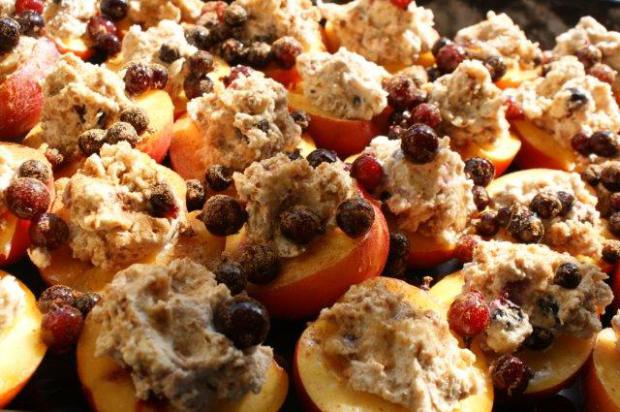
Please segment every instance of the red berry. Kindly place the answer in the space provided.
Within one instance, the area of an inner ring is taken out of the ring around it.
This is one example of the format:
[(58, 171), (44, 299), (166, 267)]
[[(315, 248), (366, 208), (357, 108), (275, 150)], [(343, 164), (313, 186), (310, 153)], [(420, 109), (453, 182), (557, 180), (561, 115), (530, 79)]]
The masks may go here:
[(72, 349), (79, 337), (83, 326), (83, 314), (76, 308), (71, 306), (65, 305), (53, 309), (45, 314), (42, 321), (42, 339), (48, 346), (51, 350), (57, 353), (65, 353)]
[(414, 123), (420, 123), (425, 124), (432, 128), (436, 128), (440, 124), (441, 120), (441, 114), (437, 106), (429, 103), (421, 103), (411, 111), (411, 118)]
[(492, 364), (490, 369), (493, 381), (494, 387), (510, 396), (521, 394), (525, 391), (533, 374), (530, 368), (518, 357), (511, 355), (503, 355), (495, 360)]
[(463, 263), (471, 262), (473, 259), (473, 253), (477, 243), (476, 237), (469, 235), (463, 235), (458, 241), (457, 245), (455, 249), (455, 257)]
[(482, 294), (476, 291), (472, 291), (459, 295), (451, 305), (448, 312), (448, 321), (451, 328), (459, 335), (471, 337), (481, 333), (489, 323), (490, 315), (489, 307), (486, 303)]
[(467, 54), (465, 50), (462, 46), (452, 43), (451, 43), (444, 46), (438, 51), (436, 59), (438, 68), (444, 73), (452, 73), (465, 58), (466, 58)]
[(107, 19), (102, 16), (92, 16), (88, 22), (87, 27), (87, 33), (91, 40), (95, 40), (99, 35), (104, 34), (110, 34), (117, 35), (117, 28), (115, 24), (111, 21)]
[(251, 70), (248, 66), (239, 65), (232, 68), (229, 75), (223, 78), (222, 80), (225, 86), (225, 87), (229, 87), (235, 80), (242, 76), (247, 77), (251, 74)]
[(46, 185), (37, 179), (25, 177), (21, 177), (14, 180), (7, 188), (4, 193), (5, 203), (10, 212), (20, 218), (29, 220), (42, 213), (46, 212), (50, 204), (51, 200), (50, 192)]
[(42, 14), (44, 9), (44, 2), (41, 0), (17, 0), (15, 4), (15, 9), (16, 13), (20, 13), (26, 11), (33, 11), (37, 13)]
[(392, 4), (395, 5), (395, 6), (405, 10), (407, 9), (412, 0), (391, 0)]
[(506, 111), (506, 119), (510, 121), (517, 120), (521, 120), (525, 117), (523, 109), (520, 104), (521, 103), (516, 102), (513, 98), (509, 98), (506, 103), (507, 106)]
[(353, 162), (351, 170), (351, 176), (355, 178), (364, 188), (367, 192), (373, 192), (381, 182), (383, 177), (383, 170), (381, 164), (372, 156), (368, 154), (365, 154), (360, 156)]

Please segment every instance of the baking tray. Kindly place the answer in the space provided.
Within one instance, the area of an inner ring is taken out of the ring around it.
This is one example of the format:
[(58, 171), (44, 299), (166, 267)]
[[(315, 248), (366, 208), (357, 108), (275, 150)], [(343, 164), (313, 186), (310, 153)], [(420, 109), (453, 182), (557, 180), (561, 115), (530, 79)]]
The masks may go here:
[[(435, 14), (436, 27), (442, 35), (452, 37), (459, 28), (476, 23), (484, 18), (487, 11), (506, 12), (524, 29), (530, 38), (539, 42), (544, 49), (553, 47), (555, 36), (574, 26), (581, 16), (592, 15), (609, 29), (620, 31), (620, 0), (557, 0), (547, 1), (525, 0), (514, 1), (500, 0), (438, 0), (428, 1), (420, 0), (418, 4), (432, 9)], [(81, 391), (76, 374), (75, 358), (73, 354), (59, 356), (48, 354), (31, 380), (10, 406), (9, 410), (59, 412), (76, 412), (89, 410)], [(536, 411), (570, 412), (583, 410), (583, 400), (581, 394), (581, 383), (579, 378), (571, 387), (552, 397), (530, 404), (511, 407), (497, 406), (494, 411), (517, 411), (521, 412)], [(289, 370), (296, 340), (305, 327), (305, 322), (291, 322), (273, 321), (267, 344), (274, 346), (278, 361)], [(8, 272), (16, 275), (38, 295), (45, 287), (34, 266), (25, 260), (6, 268)], [(411, 273), (407, 278), (414, 284), (423, 274), (438, 277), (455, 269), (454, 262), (423, 273)], [(283, 411), (301, 411), (292, 384)]]

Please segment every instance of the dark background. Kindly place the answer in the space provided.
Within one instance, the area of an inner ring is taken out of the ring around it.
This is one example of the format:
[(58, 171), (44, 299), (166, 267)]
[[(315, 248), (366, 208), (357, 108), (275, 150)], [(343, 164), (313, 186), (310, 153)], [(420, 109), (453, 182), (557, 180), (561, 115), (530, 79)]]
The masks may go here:
[[(435, 14), (436, 27), (442, 35), (452, 37), (459, 28), (476, 23), (484, 18), (487, 10), (508, 13), (527, 33), (529, 37), (541, 43), (543, 48), (552, 48), (555, 36), (573, 26), (581, 16), (590, 14), (610, 29), (620, 30), (620, 0), (564, 0), (543, 1), (529, 0), (481, 0), (477, 1), (449, 0), (419, 0), (418, 4), (432, 9)], [(75, 360), (73, 354), (60, 356), (48, 354), (31, 381), (10, 406), (11, 409), (59, 412), (88, 411), (80, 390), (80, 386), (75, 373)], [(497, 411), (542, 411), (565, 412), (582, 410), (579, 380), (572, 387), (553, 397), (528, 405), (521, 405), (510, 408), (497, 407)], [(280, 363), (289, 368), (293, 349), (298, 336), (304, 328), (304, 322), (274, 322), (268, 343), (274, 347)], [(40, 293), (44, 287), (34, 267), (29, 262), (25, 261), (9, 267), (7, 271), (16, 275), (30, 286), (35, 293)], [(292, 389), (284, 411), (300, 411)], [(426, 273), (436, 276), (449, 271), (455, 267), (444, 266)], [(411, 274), (411, 282), (419, 280), (419, 274)]]

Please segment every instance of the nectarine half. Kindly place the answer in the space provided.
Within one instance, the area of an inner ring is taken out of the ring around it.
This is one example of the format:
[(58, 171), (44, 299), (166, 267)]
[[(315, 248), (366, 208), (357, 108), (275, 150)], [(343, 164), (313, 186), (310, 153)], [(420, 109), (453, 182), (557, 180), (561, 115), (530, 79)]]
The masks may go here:
[[(368, 412), (372, 411), (395, 412), (406, 412), (406, 408), (387, 401), (375, 395), (354, 390), (349, 387), (339, 372), (338, 360), (327, 358), (320, 345), (334, 328), (329, 322), (322, 320), (313, 323), (304, 331), (297, 343), (294, 360), (294, 381), (305, 411), (319, 412), (326, 411)], [(494, 393), (485, 359), (478, 350), (473, 349), (477, 357), (475, 365), (482, 384), (477, 393), (461, 401), (456, 410), (463, 412), (488, 412), (492, 410)], [(408, 303), (415, 308), (440, 312), (441, 308), (433, 301), (433, 296), (426, 292), (397, 279), (382, 277), (367, 281), (370, 285), (379, 283), (383, 285), (389, 290), (402, 294)]]
[[(551, 346), (543, 351), (537, 351), (526, 349), (519, 350), (515, 355), (522, 359), (533, 370), (534, 374), (524, 394), (525, 397), (543, 397), (557, 392), (570, 384), (580, 371), (587, 361), (593, 348), (594, 338), (582, 339), (566, 335), (558, 335)], [(443, 307), (446, 314), (453, 300), (463, 291), (464, 279), (461, 272), (457, 272), (445, 277), (430, 289), (430, 293), (438, 304)], [(492, 359), (497, 355), (487, 354), (488, 359)]]
[[(20, 289), (24, 292), (24, 301), (16, 314), (15, 318), (8, 327), (0, 332), (0, 353), (4, 354), (0, 358), (0, 408), (4, 408), (19, 392), (26, 384), (41, 362), (46, 352), (46, 346), (41, 339), (41, 329), (42, 315), (38, 308), (36, 299), (30, 290), (18, 280)], [(0, 278), (8, 275), (4, 272), (0, 272)]]
[[(339, 229), (335, 228), (312, 243), (302, 255), (293, 258), (283, 259), (279, 277), (267, 285), (248, 285), (248, 293), (263, 303), (273, 317), (291, 319), (302, 319), (316, 314), (323, 308), (332, 304), (352, 285), (380, 275), (387, 259), (389, 244), (389, 234), (385, 218), (375, 203), (371, 202), (375, 210), (375, 220), (369, 232), (360, 239), (352, 239)], [(244, 246), (244, 233), (227, 238), (226, 251), (234, 255)]]
[(39, 120), (43, 104), (43, 96), (39, 81), (55, 63), (59, 56), (55, 44), (44, 36), (38, 39), (32, 54), (12, 74), (8, 75), (0, 85), (0, 139), (6, 139), (20, 137), (31, 130)]
[[(143, 401), (136, 398), (134, 386), (129, 372), (108, 356), (95, 357), (96, 342), (100, 329), (100, 325), (93, 321), (91, 317), (87, 317), (77, 348), (77, 371), (87, 400), (94, 411), (101, 412), (156, 412), (173, 411), (169, 405), (161, 401)], [(218, 401), (213, 407), (212, 411), (231, 412), (252, 412), (256, 411), (277, 412), (285, 400), (288, 390), (288, 378), (285, 371), (273, 361), (267, 372), (266, 380), (261, 391), (257, 394), (250, 393), (238, 401)]]

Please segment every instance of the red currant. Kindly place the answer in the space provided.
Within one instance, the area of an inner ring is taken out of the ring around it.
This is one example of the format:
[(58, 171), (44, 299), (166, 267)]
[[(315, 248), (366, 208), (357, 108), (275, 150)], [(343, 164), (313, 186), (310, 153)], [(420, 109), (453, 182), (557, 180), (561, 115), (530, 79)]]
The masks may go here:
[(44, 314), (42, 322), (42, 339), (48, 346), (51, 350), (57, 353), (64, 353), (69, 351), (76, 343), (80, 335), (83, 325), (83, 316), (79, 309), (72, 306), (64, 305), (59, 307), (54, 308), (50, 311)]
[(455, 257), (463, 263), (471, 262), (473, 259), (473, 253), (477, 243), (476, 237), (469, 235), (463, 235), (458, 241), (455, 251)]
[(490, 312), (482, 294), (476, 291), (472, 291), (459, 295), (451, 305), (448, 312), (448, 321), (451, 329), (460, 335), (469, 337), (474, 336), (482, 332), (488, 325), (490, 317)]
[(41, 0), (17, 0), (15, 4), (15, 9), (16, 13), (20, 13), (26, 11), (33, 11), (37, 13), (42, 14), (44, 9), (44, 2)]
[(514, 98), (509, 98), (506, 103), (507, 106), (506, 111), (506, 119), (510, 121), (515, 120), (521, 120), (525, 117), (523, 109), (520, 104), (513, 99)]
[(363, 187), (367, 192), (373, 192), (380, 184), (383, 178), (383, 169), (380, 163), (372, 156), (368, 154), (365, 154), (360, 156), (352, 163), (351, 174)]
[(413, 0), (391, 0), (392, 4), (404, 10), (406, 10), (411, 2)]
[(492, 364), (490, 369), (493, 381), (494, 387), (510, 396), (521, 394), (525, 391), (533, 374), (530, 368), (518, 357), (511, 355), (503, 355), (495, 360)]

